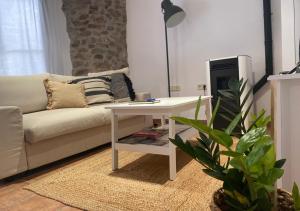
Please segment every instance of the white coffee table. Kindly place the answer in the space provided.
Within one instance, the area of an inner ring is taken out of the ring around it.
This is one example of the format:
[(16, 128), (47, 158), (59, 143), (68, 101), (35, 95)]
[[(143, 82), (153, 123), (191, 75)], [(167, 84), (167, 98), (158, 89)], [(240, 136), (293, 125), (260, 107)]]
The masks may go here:
[[(171, 98), (161, 98), (159, 103), (151, 104), (138, 104), (122, 103), (111, 105), (104, 107), (107, 109), (111, 109), (112, 113), (111, 117), (112, 135), (112, 169), (114, 170), (118, 169), (118, 151), (122, 150), (155, 154), (165, 155), (169, 156), (169, 160), (170, 180), (174, 180), (176, 177), (176, 147), (173, 143), (169, 142), (169, 144), (163, 146), (159, 146), (143, 144), (134, 144), (118, 143), (118, 115), (159, 115), (167, 117), (176, 116), (180, 115), (181, 112), (187, 111), (196, 107), (199, 97), (173, 97)], [(202, 101), (201, 105), (205, 106), (205, 113), (208, 121), (211, 117), (211, 96), (202, 96)], [(175, 121), (169, 118), (169, 138), (175, 138)]]

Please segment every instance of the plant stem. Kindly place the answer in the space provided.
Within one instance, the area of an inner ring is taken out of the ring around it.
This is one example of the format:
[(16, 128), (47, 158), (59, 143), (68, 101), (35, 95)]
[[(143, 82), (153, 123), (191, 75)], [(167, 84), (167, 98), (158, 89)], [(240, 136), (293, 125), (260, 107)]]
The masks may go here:
[(274, 187), (275, 191), (271, 194), (271, 196), (273, 200), (273, 206), (274, 204), (272, 211), (277, 211), (278, 209), (278, 202), (277, 197), (278, 199), (277, 188), (277, 184), (275, 184)]

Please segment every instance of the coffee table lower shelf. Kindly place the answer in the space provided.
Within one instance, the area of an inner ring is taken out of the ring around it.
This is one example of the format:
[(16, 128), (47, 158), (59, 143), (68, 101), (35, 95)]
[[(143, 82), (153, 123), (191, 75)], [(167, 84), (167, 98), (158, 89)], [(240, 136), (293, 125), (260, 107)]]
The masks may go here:
[[(140, 143), (138, 140), (134, 142), (134, 138), (125, 138), (120, 140), (115, 144), (115, 148), (118, 150), (122, 150), (136, 152), (147, 153), (151, 154), (168, 155), (170, 154), (169, 149), (169, 142), (168, 135), (169, 137), (168, 130), (167, 130), (166, 134), (163, 136), (158, 139), (160, 140), (145, 140), (141, 141), (144, 143)], [(197, 132), (192, 128), (181, 125), (176, 125), (176, 133), (184, 140), (185, 140), (192, 137)]]
[(144, 144), (130, 144), (120, 143), (116, 143), (116, 149), (119, 150), (123, 150), (128, 151), (145, 153), (154, 154), (165, 155), (169, 155), (169, 149), (168, 144), (161, 146), (150, 145)]

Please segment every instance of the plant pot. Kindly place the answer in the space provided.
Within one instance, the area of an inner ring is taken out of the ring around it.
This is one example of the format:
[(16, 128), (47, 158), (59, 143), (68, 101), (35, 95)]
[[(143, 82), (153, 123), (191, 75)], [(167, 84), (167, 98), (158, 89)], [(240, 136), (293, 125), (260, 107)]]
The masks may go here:
[[(293, 204), (293, 199), (290, 193), (280, 189), (277, 190), (278, 195), (277, 196), (278, 206), (277, 210), (280, 211), (294, 211)], [(231, 209), (225, 204), (224, 199), (224, 192), (222, 188), (214, 192), (210, 206), (210, 210), (213, 211), (227, 211)]]

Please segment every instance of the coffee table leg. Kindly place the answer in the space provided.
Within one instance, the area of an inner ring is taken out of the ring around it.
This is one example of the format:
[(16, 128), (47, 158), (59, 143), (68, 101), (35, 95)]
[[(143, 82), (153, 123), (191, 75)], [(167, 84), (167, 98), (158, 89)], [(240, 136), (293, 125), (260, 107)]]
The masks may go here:
[[(169, 140), (169, 164), (170, 176), (170, 180), (175, 180), (176, 176), (176, 146), (172, 143)], [(169, 119), (169, 138), (175, 138), (175, 121), (171, 119)]]
[(112, 111), (111, 118), (111, 124), (112, 142), (112, 170), (114, 170), (118, 169), (118, 151), (116, 149), (116, 144), (118, 141), (118, 133), (117, 135), (118, 127), (118, 116), (113, 112)]

